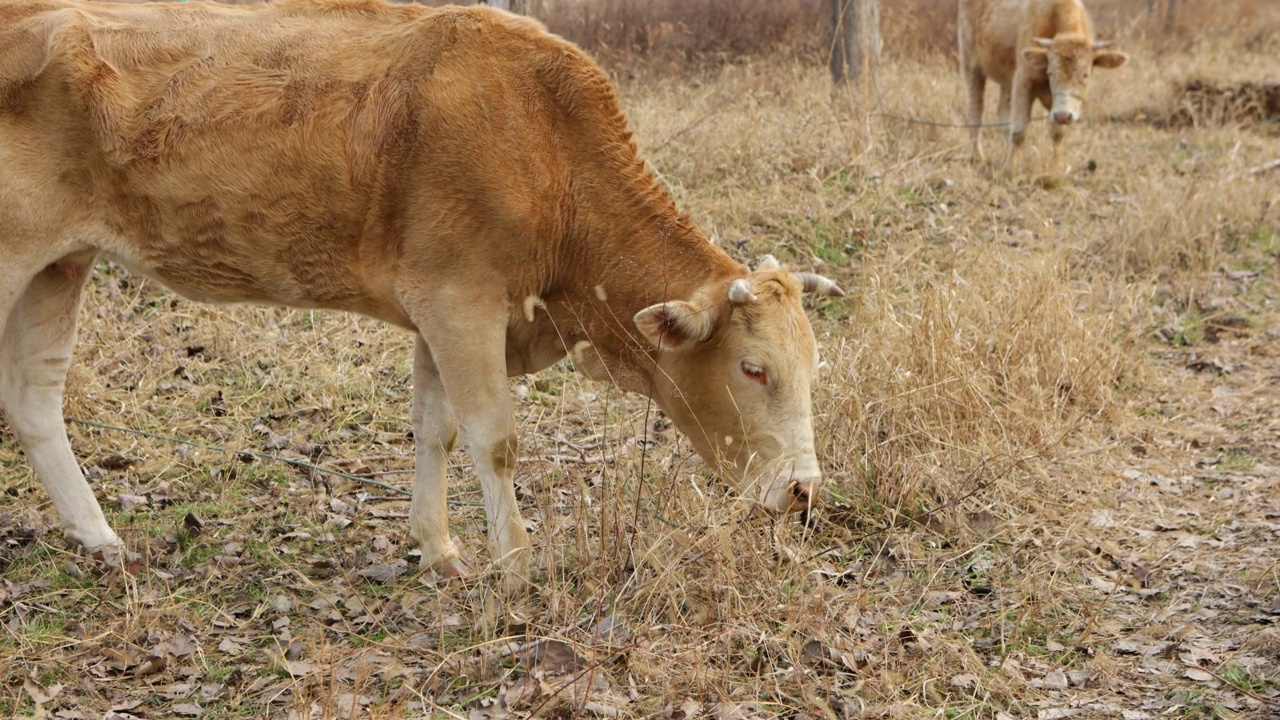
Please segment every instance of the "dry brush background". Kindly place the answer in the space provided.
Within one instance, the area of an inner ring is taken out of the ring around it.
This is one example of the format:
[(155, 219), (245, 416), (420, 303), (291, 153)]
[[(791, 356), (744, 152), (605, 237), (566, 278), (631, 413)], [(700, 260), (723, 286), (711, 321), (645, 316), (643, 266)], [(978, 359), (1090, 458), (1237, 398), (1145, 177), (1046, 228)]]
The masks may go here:
[[(1280, 23), (1274, 3), (1185, 1), (1171, 26), (1145, 18), (1145, 2), (1113, 2), (1096, 11), (1103, 33), (1132, 54), (1130, 66), (1098, 77), (1084, 123), (1067, 143), (1071, 172), (1058, 182), (1003, 181), (968, 160), (961, 85), (953, 63), (951, 2), (886, 3), (886, 61), (871, 108), (826, 80), (822, 2), (544, 1), (532, 11), (600, 57), (615, 76), (645, 156), (706, 233), (744, 262), (766, 253), (837, 278), (851, 297), (813, 307), (824, 363), (817, 397), (819, 453), (829, 474), (824, 506), (803, 523), (767, 523), (702, 469), (667, 421), (643, 400), (582, 379), (565, 366), (512, 382), (521, 413), (519, 487), (544, 575), (531, 597), (505, 607), (491, 596), (491, 577), (437, 586), (418, 578), (405, 524), (413, 442), (408, 432), (410, 338), (353, 315), (193, 304), (103, 263), (87, 295), (66, 414), (175, 440), (71, 422), (72, 441), (117, 529), (139, 556), (124, 567), (105, 567), (64, 546), (49, 504), (6, 429), (0, 436), (0, 715), (26, 717), (569, 717), (1264, 717), (1280, 715), (1280, 359), (1277, 324), (1280, 170), (1254, 170), (1280, 157), (1280, 126), (1265, 97), (1280, 55)], [(461, 452), (454, 457), (455, 533), (481, 562), (488, 561), (478, 487)], [(1032, 125), (1032, 166), (1049, 154), (1044, 125)], [(388, 485), (384, 488), (272, 458), (293, 459)]]

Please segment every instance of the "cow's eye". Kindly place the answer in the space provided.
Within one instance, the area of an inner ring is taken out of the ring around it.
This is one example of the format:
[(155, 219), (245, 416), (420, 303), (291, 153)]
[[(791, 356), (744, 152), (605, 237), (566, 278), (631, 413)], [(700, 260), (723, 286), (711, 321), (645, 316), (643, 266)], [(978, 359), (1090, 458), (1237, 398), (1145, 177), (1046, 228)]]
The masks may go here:
[(764, 368), (751, 362), (743, 361), (740, 366), (742, 373), (749, 379), (762, 385), (767, 384), (767, 374)]

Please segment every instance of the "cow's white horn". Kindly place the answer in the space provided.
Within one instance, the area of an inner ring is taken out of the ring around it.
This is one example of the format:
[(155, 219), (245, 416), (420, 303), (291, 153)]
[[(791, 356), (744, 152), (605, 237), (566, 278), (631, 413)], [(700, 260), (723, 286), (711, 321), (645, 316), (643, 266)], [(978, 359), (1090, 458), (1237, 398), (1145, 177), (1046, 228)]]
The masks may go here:
[(845, 296), (844, 291), (840, 288), (831, 280), (818, 274), (807, 272), (794, 272), (793, 274), (802, 283), (803, 291), (807, 293), (814, 293), (834, 297), (841, 297)]
[(1113, 45), (1112, 41), (1095, 41), (1091, 47), (1095, 50), (1099, 50), (1107, 48)]
[(752, 292), (748, 281), (743, 278), (737, 278), (730, 284), (728, 293), (729, 299), (732, 303), (741, 305), (755, 302), (757, 298)]
[(1035, 37), (1032, 41), (1040, 46), (1046, 48), (1052, 48), (1052, 40), (1045, 38)]

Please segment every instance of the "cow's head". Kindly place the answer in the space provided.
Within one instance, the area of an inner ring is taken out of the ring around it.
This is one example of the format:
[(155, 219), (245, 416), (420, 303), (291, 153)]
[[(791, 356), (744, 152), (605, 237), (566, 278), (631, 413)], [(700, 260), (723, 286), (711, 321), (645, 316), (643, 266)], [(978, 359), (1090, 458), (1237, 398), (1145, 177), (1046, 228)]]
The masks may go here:
[(688, 301), (669, 301), (651, 306), (634, 315), (635, 325), (656, 351), (651, 395), (693, 444), (700, 455), (722, 474), (737, 478), (744, 493), (756, 498), (766, 509), (779, 513), (804, 509), (817, 501), (821, 474), (814, 447), (811, 393), (818, 357), (814, 336), (800, 299), (804, 291), (840, 297), (845, 293), (831, 281), (816, 274), (786, 272), (769, 256), (751, 274), (730, 281), (708, 285)]
[(1022, 49), (1023, 60), (1030, 68), (1046, 72), (1048, 77), (1052, 96), (1051, 121), (1060, 125), (1068, 125), (1079, 119), (1083, 103), (1086, 96), (1093, 68), (1115, 69), (1121, 66), (1128, 60), (1126, 53), (1107, 49), (1109, 42), (1092, 42), (1083, 35), (1063, 34), (1052, 39), (1032, 38), (1036, 45)]

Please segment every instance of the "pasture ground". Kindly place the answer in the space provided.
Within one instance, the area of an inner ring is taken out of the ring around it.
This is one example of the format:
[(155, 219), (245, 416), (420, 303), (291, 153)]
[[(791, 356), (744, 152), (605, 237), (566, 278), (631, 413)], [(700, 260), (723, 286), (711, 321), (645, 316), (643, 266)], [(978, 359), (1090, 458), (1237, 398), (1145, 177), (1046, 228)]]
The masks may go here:
[[(832, 90), (821, 67), (745, 63), (682, 79), (640, 76), (621, 88), (644, 154), (709, 236), (746, 262), (766, 252), (838, 279), (850, 297), (813, 308), (825, 360), (816, 402), (820, 454), (829, 472), (824, 505), (805, 525), (754, 519), (738, 496), (702, 473), (688, 448), (652, 406), (559, 368), (512, 382), (522, 417), (518, 483), (543, 575), (531, 597), (503, 607), (490, 594), (490, 576), (440, 586), (418, 576), (405, 529), (406, 498), (393, 491), (262, 457), (295, 458), (407, 490), (413, 449), (408, 435), (410, 338), (366, 320), (337, 314), (195, 304), (102, 264), (87, 295), (66, 414), (199, 445), (70, 422), (71, 440), (114, 524), (137, 556), (109, 567), (69, 550), (57, 534), (50, 504), (6, 430), (0, 447), (0, 716), (63, 718), (212, 717), (362, 718), (523, 716), (1088, 718), (1263, 717), (1280, 715), (1280, 266), (1280, 171), (1248, 171), (1280, 156), (1276, 125), (1162, 128), (1146, 120), (1170, 114), (1175, 80), (1267, 80), (1277, 50), (1222, 40), (1176, 54), (1135, 54), (1131, 67), (1098, 77), (1086, 122), (1069, 140), (1066, 178), (1037, 183), (1035, 167), (1049, 155), (1044, 124), (1033, 124), (1029, 167), (1011, 182), (968, 160), (966, 131), (903, 121), (900, 116), (953, 124), (961, 117), (961, 83), (943, 59), (889, 62), (876, 112), (863, 126), (853, 97)], [(478, 488), (461, 453), (454, 466), (455, 532), (479, 562), (488, 562)], [(989, 129), (984, 144), (998, 156), (1001, 138)]]

